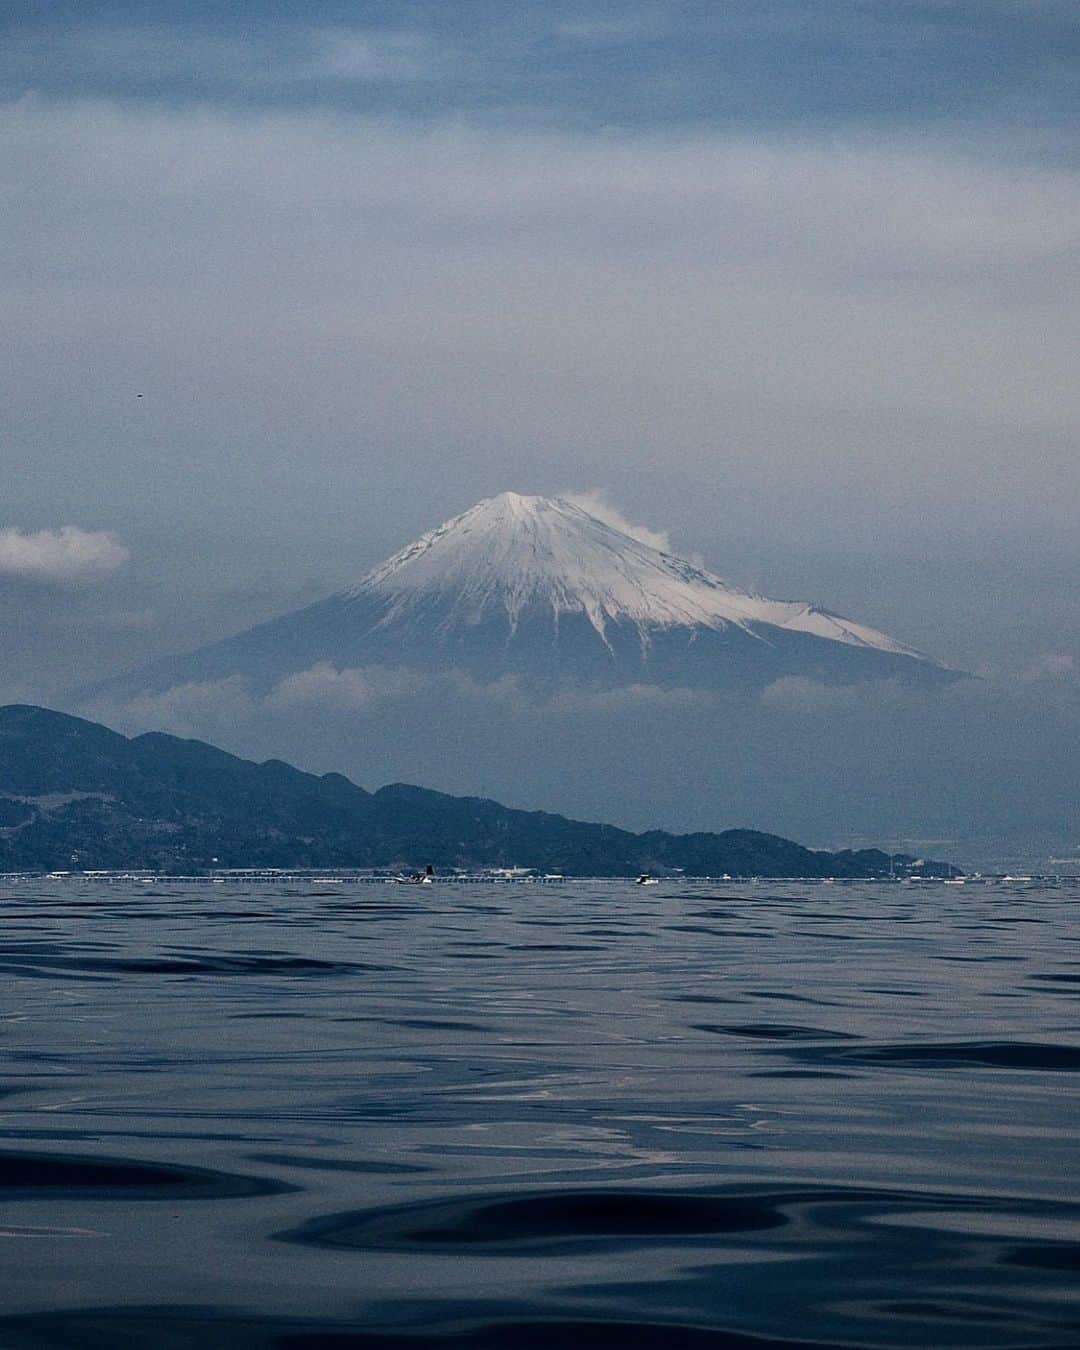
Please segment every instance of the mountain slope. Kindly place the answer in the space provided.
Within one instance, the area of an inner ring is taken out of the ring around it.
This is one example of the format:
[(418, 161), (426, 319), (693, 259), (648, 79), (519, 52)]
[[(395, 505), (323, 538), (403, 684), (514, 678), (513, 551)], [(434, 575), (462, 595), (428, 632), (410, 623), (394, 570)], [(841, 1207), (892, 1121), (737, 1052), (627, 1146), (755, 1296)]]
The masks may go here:
[(445, 612), (438, 628), (445, 632), (457, 626), (477, 627), (490, 618), (506, 621), (512, 636), (525, 613), (549, 610), (556, 628), (560, 615), (582, 613), (602, 640), (608, 623), (632, 622), (644, 646), (658, 627), (700, 626), (720, 631), (732, 625), (749, 632), (757, 625), (802, 632), (856, 646), (922, 659), (920, 654), (883, 634), (798, 603), (778, 602), (739, 592), (708, 572), (613, 528), (570, 500), (527, 497), (508, 492), (482, 502), (423, 537), (382, 564), (341, 597), (346, 601), (376, 594), (393, 597), (383, 622), (388, 625), (407, 617), (411, 610), (435, 604)]
[(175, 872), (198, 871), (212, 866), (347, 867), (433, 864), (438, 868), (518, 865), (573, 875), (626, 875), (646, 870), (683, 869), (688, 875), (837, 876), (888, 875), (891, 859), (877, 850), (833, 854), (812, 851), (771, 834), (741, 830), (680, 836), (658, 831), (638, 835), (606, 825), (574, 821), (551, 813), (519, 811), (477, 798), (456, 798), (417, 787), (395, 784), (371, 794), (336, 773), (316, 777), (276, 760), (256, 765), (203, 743), (155, 733), (128, 739), (100, 725), (37, 707), (14, 705), (0, 708), (0, 871), (150, 867)]
[(168, 658), (120, 682), (129, 692), (243, 674), (262, 687), (326, 661), (340, 668), (384, 664), (430, 670), (457, 668), (485, 681), (509, 673), (617, 684), (645, 683), (704, 688), (765, 684), (788, 675), (838, 681), (886, 677), (933, 683), (953, 676), (934, 661), (882, 632), (801, 602), (776, 601), (742, 592), (705, 570), (615, 529), (570, 500), (504, 494), (484, 501), (417, 540), (344, 591), (185, 657)]

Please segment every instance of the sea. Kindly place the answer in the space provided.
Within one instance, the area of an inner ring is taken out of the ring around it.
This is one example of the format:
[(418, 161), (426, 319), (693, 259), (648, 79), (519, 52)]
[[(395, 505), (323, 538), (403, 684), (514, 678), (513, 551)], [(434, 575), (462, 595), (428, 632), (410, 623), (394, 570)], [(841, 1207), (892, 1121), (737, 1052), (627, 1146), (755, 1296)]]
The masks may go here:
[(968, 881), (966, 885), (721, 881), (394, 885), (311, 879), (201, 882), (21, 878), (0, 882), (0, 1348), (347, 1350), (775, 1350), (784, 1347), (1080, 1347), (1080, 885), (1075, 881)]

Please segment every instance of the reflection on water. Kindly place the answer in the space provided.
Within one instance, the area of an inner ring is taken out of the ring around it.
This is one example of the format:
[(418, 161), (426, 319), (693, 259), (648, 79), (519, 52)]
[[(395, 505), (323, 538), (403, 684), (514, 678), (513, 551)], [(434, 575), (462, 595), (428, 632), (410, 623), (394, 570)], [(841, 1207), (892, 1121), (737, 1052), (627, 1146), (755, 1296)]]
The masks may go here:
[(1080, 1346), (1080, 1111), (1080, 940), (1077, 886), (943, 886), (684, 883), (641, 891), (629, 885), (387, 887), (252, 885), (217, 888), (23, 880), (0, 886), (0, 1278), (2, 1347), (235, 1347), (493, 1350), (510, 1347), (592, 1348), (906, 1346)]

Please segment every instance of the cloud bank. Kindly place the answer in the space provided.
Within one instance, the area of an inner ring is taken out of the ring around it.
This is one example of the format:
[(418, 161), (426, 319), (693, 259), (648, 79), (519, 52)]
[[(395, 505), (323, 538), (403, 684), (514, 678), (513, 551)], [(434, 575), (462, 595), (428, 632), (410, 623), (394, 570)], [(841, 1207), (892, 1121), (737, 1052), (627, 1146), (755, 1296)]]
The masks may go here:
[(828, 688), (809, 680), (782, 680), (760, 694), (690, 691), (639, 685), (617, 690), (545, 685), (509, 676), (487, 686), (453, 670), (430, 675), (382, 667), (339, 669), (326, 663), (289, 677), (264, 694), (240, 677), (183, 686), (123, 704), (76, 709), (127, 732), (161, 729), (209, 740), (250, 758), (283, 758), (311, 770), (343, 772), (368, 788), (403, 780), (461, 795), (488, 795), (512, 804), (638, 828), (721, 829), (736, 826), (765, 829), (823, 847), (949, 837), (956, 860), (968, 864), (999, 858), (1015, 839), (1052, 841), (1050, 850), (1073, 843), (1076, 830), (1075, 765), (1080, 749), (1080, 683), (1070, 662), (1048, 663), (1039, 681), (965, 681), (933, 694), (880, 683)]
[(15, 527), (0, 528), (0, 574), (50, 582), (77, 583), (92, 581), (115, 571), (129, 560), (129, 551), (114, 533), (102, 531), (86, 531), (72, 524), (56, 529), (46, 529), (35, 532), (24, 532)]
[(1080, 411), (1073, 355), (1080, 337), (1080, 172), (986, 138), (763, 134), (704, 128), (594, 133), (267, 110), (175, 109), (26, 99), (0, 108), (0, 169), (12, 189), (0, 236), (10, 273), (12, 479), (30, 509), (111, 498), (125, 526), (151, 512), (231, 524), (239, 501), (253, 518), (318, 520), (322, 538), (350, 530), (372, 563), (400, 542), (501, 488), (550, 493), (581, 482), (614, 486), (630, 518), (674, 523), (682, 540), (741, 533), (777, 540), (941, 540), (943, 530), (1072, 530), (1080, 504), (1073, 433)]

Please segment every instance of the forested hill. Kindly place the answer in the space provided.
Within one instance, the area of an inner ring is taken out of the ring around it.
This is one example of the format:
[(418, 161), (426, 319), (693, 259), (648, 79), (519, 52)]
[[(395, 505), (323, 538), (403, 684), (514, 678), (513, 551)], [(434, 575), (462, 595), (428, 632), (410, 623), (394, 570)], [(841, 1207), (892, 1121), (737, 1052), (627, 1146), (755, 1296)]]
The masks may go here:
[[(629, 875), (641, 872), (773, 877), (878, 876), (907, 869), (914, 860), (875, 851), (815, 852), (778, 836), (747, 830), (679, 835), (658, 831), (636, 834), (608, 825), (582, 822), (544, 812), (525, 812), (479, 798), (462, 798), (399, 783), (369, 793), (339, 774), (313, 775), (276, 760), (254, 764), (202, 742), (155, 733), (128, 738), (98, 724), (32, 705), (0, 706), (0, 871), (150, 868), (185, 874), (214, 867), (417, 867), (431, 863), (436, 869), (520, 866), (572, 875)], [(948, 865), (928, 863), (919, 869), (928, 875), (949, 873)]]

